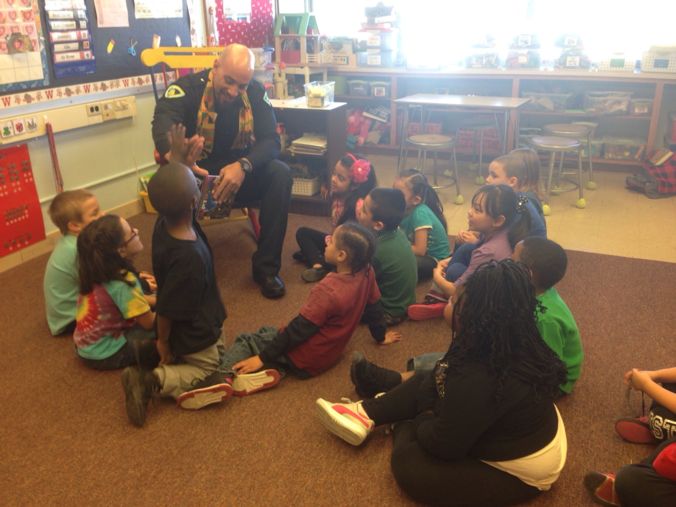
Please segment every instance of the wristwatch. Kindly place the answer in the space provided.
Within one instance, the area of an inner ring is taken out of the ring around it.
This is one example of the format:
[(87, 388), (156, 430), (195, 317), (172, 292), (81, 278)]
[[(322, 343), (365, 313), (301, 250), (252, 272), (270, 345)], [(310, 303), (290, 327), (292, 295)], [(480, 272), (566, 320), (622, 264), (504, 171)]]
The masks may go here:
[(246, 158), (240, 158), (238, 161), (240, 164), (243, 171), (247, 174), (248, 174), (252, 173), (253, 169), (253, 167), (250, 161)]

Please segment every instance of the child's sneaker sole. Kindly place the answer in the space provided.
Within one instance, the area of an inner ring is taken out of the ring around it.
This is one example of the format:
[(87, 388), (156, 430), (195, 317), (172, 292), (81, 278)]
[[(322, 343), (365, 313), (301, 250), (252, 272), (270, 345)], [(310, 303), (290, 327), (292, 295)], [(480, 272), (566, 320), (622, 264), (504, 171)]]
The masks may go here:
[(409, 306), (407, 311), (408, 315), (411, 320), (425, 320), (443, 317), (443, 312), (448, 303), (438, 302), (440, 303), (422, 304), (414, 304)]
[(639, 444), (654, 444), (656, 442), (646, 418), (623, 418), (616, 421), (615, 426), (615, 430), (620, 437), (626, 441)]
[(232, 387), (226, 383), (222, 383), (207, 387), (196, 389), (182, 393), (177, 399), (177, 403), (180, 408), (188, 410), (197, 410), (209, 405), (219, 403), (231, 395), (233, 391)]
[(332, 433), (346, 442), (354, 446), (358, 446), (362, 444), (368, 435), (370, 431), (361, 423), (354, 421), (349, 417), (336, 411), (335, 405), (339, 405), (320, 398), (316, 400), (320, 421), (325, 428)]
[(269, 389), (277, 385), (280, 381), (281, 377), (278, 371), (274, 369), (268, 369), (248, 374), (237, 375), (233, 378), (232, 383), (233, 395), (240, 397), (246, 396), (257, 392), (263, 390)]

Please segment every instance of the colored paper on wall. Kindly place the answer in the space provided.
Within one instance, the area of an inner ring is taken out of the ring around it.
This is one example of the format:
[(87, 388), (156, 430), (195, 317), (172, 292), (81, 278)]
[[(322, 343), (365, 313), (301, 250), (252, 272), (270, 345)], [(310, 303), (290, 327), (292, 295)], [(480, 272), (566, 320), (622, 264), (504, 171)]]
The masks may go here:
[(84, 0), (45, 0), (45, 12), (48, 20), (47, 29), (51, 45), (55, 78), (60, 79), (66, 77), (93, 74), (96, 70), (94, 53), (92, 49), (92, 41), (86, 4)]
[(136, 19), (170, 18), (183, 18), (183, 4), (182, 0), (134, 0)]
[(26, 144), (0, 149), (0, 257), (16, 252), (32, 244), (45, 239), (44, 222), (33, 175), (28, 149)]

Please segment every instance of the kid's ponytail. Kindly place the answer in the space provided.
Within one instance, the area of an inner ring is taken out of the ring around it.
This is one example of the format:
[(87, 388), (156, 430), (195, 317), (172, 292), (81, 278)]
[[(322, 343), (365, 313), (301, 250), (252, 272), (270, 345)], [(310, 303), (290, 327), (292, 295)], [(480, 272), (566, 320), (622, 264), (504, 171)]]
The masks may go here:
[(447, 223), (444, 214), (443, 205), (436, 192), (429, 183), (425, 175), (416, 169), (408, 169), (401, 174), (402, 179), (414, 195), (421, 198), (421, 202), (427, 205), (435, 214), (443, 226), (447, 231)]

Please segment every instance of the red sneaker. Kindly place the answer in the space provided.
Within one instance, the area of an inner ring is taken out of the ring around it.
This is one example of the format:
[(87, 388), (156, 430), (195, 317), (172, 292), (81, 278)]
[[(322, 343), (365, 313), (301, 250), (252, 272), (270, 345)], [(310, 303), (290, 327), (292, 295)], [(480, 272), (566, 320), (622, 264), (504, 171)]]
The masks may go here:
[(414, 304), (409, 306), (407, 310), (408, 315), (411, 320), (425, 320), (443, 317), (443, 312), (448, 303), (442, 302), (426, 304)]
[(652, 433), (649, 425), (647, 416), (636, 418), (623, 418), (616, 421), (615, 425), (615, 429), (618, 435), (624, 440), (632, 443), (645, 444), (653, 444), (657, 442)]

